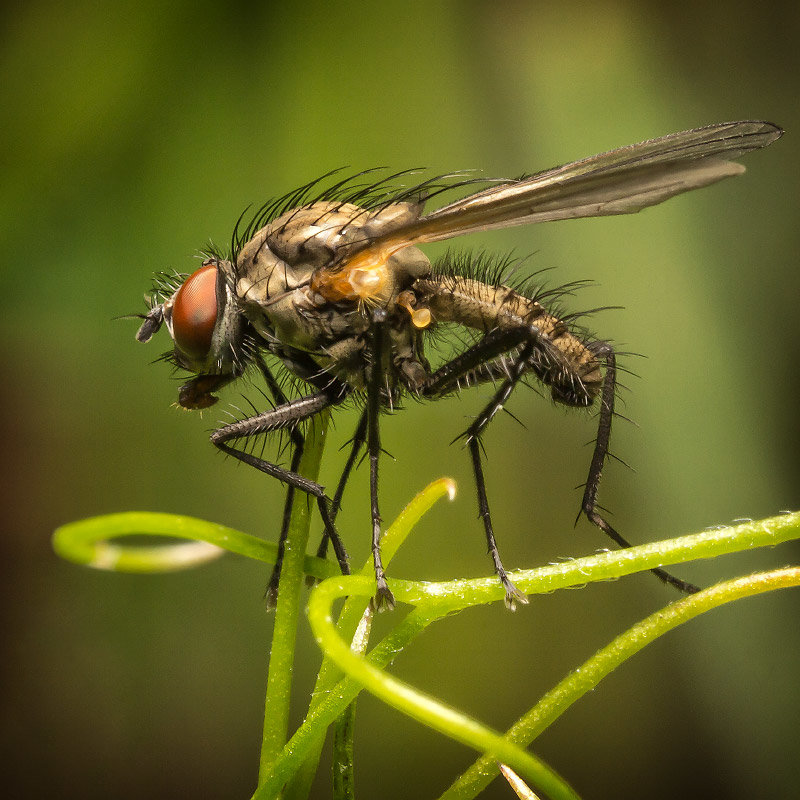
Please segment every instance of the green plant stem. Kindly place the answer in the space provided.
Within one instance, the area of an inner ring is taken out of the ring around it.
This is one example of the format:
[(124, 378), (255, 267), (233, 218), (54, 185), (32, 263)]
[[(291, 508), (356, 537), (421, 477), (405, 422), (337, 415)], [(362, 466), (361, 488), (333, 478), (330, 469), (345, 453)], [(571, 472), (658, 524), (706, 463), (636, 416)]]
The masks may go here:
[(353, 731), (355, 720), (356, 701), (353, 700), (342, 715), (335, 722), (333, 739), (332, 794), (333, 800), (355, 800), (354, 775), (354, 746)]
[[(309, 606), (309, 620), (322, 647), (348, 674), (386, 702), (407, 714), (516, 768), (535, 786), (546, 791), (552, 797), (574, 797), (572, 790), (548, 768), (523, 751), (504, 741), (502, 736), (471, 719), (383, 673), (348, 648), (346, 642), (337, 636), (328, 610), (337, 597), (371, 592), (371, 584), (363, 584), (361, 576), (330, 579), (318, 587), (312, 595)], [(798, 536), (800, 515), (793, 514), (659, 543), (524, 572), (514, 573), (512, 578), (522, 590), (532, 593), (562, 586), (580, 584), (600, 576), (607, 578), (665, 563), (687, 560), (693, 556), (705, 557), (770, 544)], [(482, 581), (453, 581), (448, 584), (424, 584), (393, 581), (392, 587), (398, 600), (423, 605), (432, 618), (474, 604), (501, 597), (503, 591)], [(702, 601), (713, 607), (714, 590), (709, 594), (697, 595), (687, 607), (703, 611)]]
[[(94, 517), (65, 524), (54, 531), (52, 543), (54, 550), (59, 556), (70, 562), (97, 569), (131, 573), (158, 573), (175, 571), (197, 566), (229, 552), (274, 565), (277, 554), (277, 544), (222, 525), (187, 516), (155, 512), (123, 512)], [(187, 543), (154, 546), (124, 545), (108, 540), (139, 535), (193, 540)], [(322, 579), (339, 573), (338, 564), (307, 555), (303, 561), (306, 574)]]
[[(304, 561), (311, 520), (311, 499), (298, 492), (293, 506), (281, 571), (268, 671), (263, 734), (259, 771), (259, 785), (269, 772), (271, 764), (282, 749), (288, 737), (288, 723), (292, 676), (298, 619), (302, 606), (300, 599), (305, 583)], [(314, 418), (307, 428), (303, 452), (298, 471), (310, 480), (317, 480), (329, 417), (326, 412)]]
[[(160, 572), (186, 568), (193, 565), (180, 555), (171, 560), (169, 556), (175, 546), (146, 547), (117, 545), (108, 539), (141, 534), (206, 542), (228, 551), (273, 564), (278, 551), (275, 544), (225, 526), (186, 516), (151, 512), (125, 512), (89, 518), (60, 526), (53, 534), (53, 549), (64, 559), (86, 566), (123, 572)], [(711, 557), (763, 546), (772, 546), (800, 537), (800, 511), (733, 526), (565, 562), (541, 568), (514, 572), (514, 581), (525, 583), (527, 592), (547, 592), (567, 586), (612, 578), (657, 566)], [(464, 606), (503, 599), (503, 591), (493, 576), (479, 579), (453, 581), (446, 583), (403, 583), (408, 587), (418, 587), (409, 593), (408, 602), (420, 602), (426, 597), (463, 596)], [(337, 564), (311, 556), (304, 556), (305, 574), (320, 578), (339, 575)], [(582, 571), (581, 580), (575, 581), (575, 567)]]
[[(446, 495), (451, 501), (455, 496), (455, 484), (450, 478), (443, 478), (432, 482), (412, 499), (383, 535), (381, 545), (384, 566), (388, 568), (394, 556), (411, 531), (424, 514), (440, 499)], [(326, 726), (322, 726), (316, 744), (308, 749), (308, 755), (305, 762), (285, 788), (283, 794), (284, 800), (300, 800), (307, 797), (318, 768), (319, 760), (324, 743)], [(337, 621), (337, 631), (342, 638), (355, 644), (354, 638), (364, 618), (366, 603), (364, 597), (354, 596), (346, 599)], [(335, 663), (325, 655), (320, 669), (309, 706), (309, 714), (315, 711), (334, 689), (343, 674)], [(370, 557), (358, 573), (365, 576), (373, 576), (373, 565)], [(352, 736), (352, 726), (349, 722), (350, 711), (344, 711), (339, 717)], [(368, 639), (368, 633), (359, 639), (357, 650), (365, 653)], [(339, 781), (339, 789), (346, 784), (346, 776), (340, 775), (334, 777), (334, 782)], [(337, 769), (336, 760), (333, 769)]]
[[(313, 590), (308, 615), (319, 642), (334, 663), (319, 680), (327, 690), (316, 696), (306, 721), (285, 746), (289, 683), (303, 571), (320, 577), (337, 571), (335, 565), (305, 555), (299, 548), (293, 551), (292, 584), (295, 600), (286, 612), (288, 623), (276, 637), (283, 652), (274, 650), (269, 669), (272, 677), (273, 661), (281, 664), (278, 678), (268, 686), (268, 719), (273, 721), (268, 743), (272, 758), (266, 769), (262, 761), (262, 782), (254, 797), (275, 798), (318, 745), (326, 729), (365, 687), (407, 714), (514, 767), (538, 789), (545, 789), (552, 798), (576, 797), (562, 778), (514, 743), (530, 741), (612, 669), (657, 636), (704, 611), (738, 597), (800, 583), (800, 573), (796, 568), (730, 581), (674, 604), (625, 633), (555, 688), (504, 736), (381, 672), (426, 626), (447, 614), (473, 605), (500, 600), (504, 593), (495, 578), (429, 583), (390, 580), (397, 601), (417, 605), (365, 658), (348, 646), (354, 627), (375, 584), (372, 576), (336, 576)], [(187, 556), (186, 544), (154, 548), (125, 547), (105, 540), (138, 532), (199, 539), (266, 562), (274, 558), (275, 546), (213, 523), (168, 515), (130, 513), (90, 519), (61, 527), (54, 536), (54, 548), (67, 559), (99, 568), (148, 572), (181, 568), (196, 555)], [(800, 536), (800, 514), (795, 513), (633, 548), (513, 573), (514, 582), (529, 594), (616, 577), (648, 568), (763, 546), (771, 546)], [(485, 756), (453, 786), (446, 797), (471, 797), (496, 774), (496, 765)], [(330, 616), (331, 603), (346, 595), (350, 596), (336, 630)], [(348, 674), (333, 687), (341, 667)], [(317, 470), (311, 463), (303, 468), (306, 475)], [(269, 709), (270, 692), (274, 699), (274, 716)]]
[[(320, 737), (324, 737), (326, 729), (343, 713), (364, 687), (355, 680), (349, 677), (341, 680), (325, 697), (307, 717), (303, 725), (297, 730), (273, 764), (271, 772), (267, 779), (257, 790), (253, 796), (253, 800), (272, 800), (314, 751)], [(425, 629), (435, 619), (415, 608), (371, 652), (368, 658), (371, 664), (381, 668), (387, 666), (404, 647)], [(364, 598), (370, 596), (374, 589), (374, 578), (363, 577)]]
[[(759, 520), (619, 550), (615, 550), (527, 570), (514, 571), (508, 575), (518, 587), (527, 594), (547, 593), (557, 589), (613, 579), (658, 566), (665, 566), (763, 547), (770, 547), (800, 537), (800, 511)], [(396, 578), (391, 587), (400, 601), (415, 605), (431, 602), (446, 602), (450, 608), (463, 608), (504, 599), (504, 590), (495, 577), (434, 583), (402, 581)]]
[[(339, 637), (330, 615), (331, 605), (341, 596), (374, 592), (373, 583), (363, 576), (350, 576), (342, 579), (332, 578), (315, 588), (309, 603), (309, 619), (320, 646), (349, 676), (380, 699), (418, 721), (515, 768), (535, 786), (556, 800), (576, 800), (577, 796), (566, 781), (542, 761), (508, 741), (499, 733), (451, 707), (395, 678), (355, 652)], [(430, 612), (422, 627), (452, 610), (447, 602), (437, 602), (435, 611)]]
[[(676, 602), (650, 616), (619, 636), (564, 679), (550, 691), (506, 733), (505, 738), (521, 746), (527, 746), (574, 703), (589, 691), (595, 688), (603, 678), (658, 637), (701, 614), (728, 602), (769, 591), (800, 585), (800, 568), (786, 568), (728, 581)], [(497, 762), (493, 757), (484, 754), (441, 795), (440, 800), (470, 800), (478, 795), (499, 773)]]

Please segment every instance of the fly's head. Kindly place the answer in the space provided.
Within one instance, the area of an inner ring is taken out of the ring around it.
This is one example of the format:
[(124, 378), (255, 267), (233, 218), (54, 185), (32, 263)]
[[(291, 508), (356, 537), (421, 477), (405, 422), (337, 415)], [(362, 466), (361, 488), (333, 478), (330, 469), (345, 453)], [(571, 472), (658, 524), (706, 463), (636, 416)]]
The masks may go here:
[(179, 404), (186, 409), (203, 409), (212, 405), (218, 400), (212, 393), (243, 373), (246, 349), (244, 345), (246, 321), (242, 316), (232, 289), (232, 265), (227, 261), (212, 258), (205, 261), (199, 269), (184, 279), (180, 285), (171, 280), (161, 284), (151, 298), (151, 308), (136, 335), (137, 341), (148, 342), (164, 323), (174, 342), (174, 350), (168, 357), (176, 366), (197, 374), (194, 378), (182, 386), (179, 392)]

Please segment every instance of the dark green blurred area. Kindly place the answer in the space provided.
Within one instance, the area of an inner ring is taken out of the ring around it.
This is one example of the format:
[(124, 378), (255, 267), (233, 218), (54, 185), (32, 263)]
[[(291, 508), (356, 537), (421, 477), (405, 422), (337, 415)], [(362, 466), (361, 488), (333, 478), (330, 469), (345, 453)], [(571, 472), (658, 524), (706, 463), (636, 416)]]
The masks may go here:
[[(800, 505), (798, 190), (800, 185), (797, 4), (728, 3), (723, 7), (621, 1), (616, 3), (450, 2), (264, 4), (32, 2), (1, 12), (2, 119), (3, 383), (3, 608), (2, 783), (8, 797), (248, 797), (255, 781), (271, 618), (262, 608), (266, 569), (230, 558), (192, 573), (147, 578), (96, 573), (57, 561), (48, 544), (52, 529), (67, 520), (133, 508), (185, 513), (277, 538), (283, 490), (214, 453), (206, 434), (243, 393), (259, 403), (258, 389), (236, 386), (204, 417), (171, 409), (178, 386), (165, 365), (150, 365), (168, 343), (135, 344), (136, 321), (112, 318), (140, 310), (154, 270), (193, 271), (195, 254), (210, 238), (224, 245), (241, 211), (339, 166), (484, 170), (488, 176), (515, 175), (684, 128), (735, 118), (766, 118), (788, 129), (783, 141), (747, 159), (748, 174), (635, 216), (565, 223), (472, 237), (461, 246), (528, 255), (552, 284), (587, 278), (597, 282), (574, 299), (575, 307), (624, 306), (592, 318), (597, 334), (647, 358), (628, 357), (623, 412), (639, 425), (617, 424), (613, 450), (637, 472), (610, 464), (600, 498), (623, 533), (636, 542), (693, 532), (741, 517), (760, 518)], [(534, 746), (585, 798), (792, 797), (798, 783), (798, 596), (786, 592), (722, 610), (670, 635), (623, 667), (547, 732)], [(465, 613), (432, 629), (395, 666), (396, 673), (503, 729), (557, 680), (625, 628), (674, 597), (648, 575), (623, 581), (539, 598), (513, 616), (499, 607)], [(509, 567), (528, 567), (608, 546), (586, 522), (573, 526), (594, 433), (591, 417), (564, 411), (530, 392), (520, 392), (509, 407), (527, 429), (505, 415), (487, 436), (489, 489), (502, 551)], [(391, 567), (396, 576), (433, 579), (489, 573), (465, 452), (449, 444), (489, 397), (481, 392), (433, 405), (416, 405), (385, 420), (382, 511), (389, 521), (426, 482), (447, 473), (460, 482), (457, 502), (432, 512)], [(474, 756), (363, 696), (356, 734), (357, 789), (362, 797), (435, 797)], [(681, 576), (703, 583), (797, 560), (798, 547), (784, 547), (679, 569)], [(356, 564), (366, 558), (369, 535), (365, 469), (359, 469), (340, 521)], [(300, 720), (320, 657), (305, 625), (300, 633), (295, 722)], [(333, 484), (356, 414), (340, 413), (322, 475)], [(313, 796), (330, 796), (328, 776), (322, 772)], [(485, 796), (509, 798), (510, 789), (496, 781)]]

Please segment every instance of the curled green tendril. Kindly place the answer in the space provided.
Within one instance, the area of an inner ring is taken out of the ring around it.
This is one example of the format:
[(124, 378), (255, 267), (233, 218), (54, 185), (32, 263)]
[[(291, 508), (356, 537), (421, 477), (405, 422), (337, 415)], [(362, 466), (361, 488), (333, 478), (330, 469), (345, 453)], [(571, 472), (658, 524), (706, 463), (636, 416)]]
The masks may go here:
[[(305, 555), (294, 579), (297, 584), (304, 574), (326, 579), (312, 591), (308, 609), (309, 621), (325, 656), (308, 714), (300, 728), (286, 742), (286, 729), (272, 739), (254, 798), (305, 797), (327, 727), (340, 718), (347, 722), (348, 707), (363, 688), (417, 720), (479, 751), (482, 755), (442, 796), (448, 800), (474, 798), (498, 773), (498, 761), (509, 765), (537, 790), (556, 800), (578, 797), (566, 781), (524, 748), (567, 709), (615, 668), (659, 636), (702, 613), (733, 600), (780, 588), (800, 585), (800, 568), (787, 568), (731, 580), (675, 602), (632, 627), (565, 678), (505, 733), (497, 732), (390, 675), (385, 668), (418, 635), (432, 623), (462, 609), (503, 599), (504, 591), (495, 577), (432, 583), (389, 578), (396, 600), (412, 607), (405, 617), (395, 611), (396, 626), (367, 653), (368, 630), (364, 614), (375, 587), (370, 563), (357, 575), (341, 576), (335, 564)], [(54, 535), (54, 549), (66, 559), (97, 568), (136, 572), (178, 570), (208, 560), (224, 550), (271, 563), (278, 552), (275, 545), (226, 527), (183, 516), (127, 512), (63, 525)], [(672, 539), (510, 574), (517, 587), (530, 595), (617, 577), (638, 571), (800, 539), (800, 512)], [(454, 492), (454, 483), (445, 479), (432, 483), (413, 500), (387, 532), (382, 544), (386, 565), (417, 522), (440, 497)], [(197, 541), (153, 547), (126, 546), (114, 540), (134, 534), (146, 534)], [(348, 597), (336, 625), (332, 616), (332, 605), (341, 597)], [(335, 797), (349, 797), (348, 780), (339, 781)], [(338, 746), (344, 754), (350, 744), (346, 723)], [(289, 685), (292, 658), (282, 674)], [(280, 644), (292, 653), (293, 641)]]

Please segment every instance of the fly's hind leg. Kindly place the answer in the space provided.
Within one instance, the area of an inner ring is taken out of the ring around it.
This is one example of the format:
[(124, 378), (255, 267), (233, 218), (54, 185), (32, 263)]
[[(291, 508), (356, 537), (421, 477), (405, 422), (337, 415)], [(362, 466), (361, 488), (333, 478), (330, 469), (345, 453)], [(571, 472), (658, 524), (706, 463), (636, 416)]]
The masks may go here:
[(549, 341), (540, 335), (538, 328), (534, 325), (505, 329), (495, 329), (463, 353), (441, 367), (430, 376), (422, 393), (427, 396), (444, 394), (458, 386), (460, 379), (474, 373), (481, 367), (501, 355), (522, 345), (503, 371), (504, 379), (499, 389), (462, 436), (466, 441), (470, 452), (477, 493), (479, 514), (484, 526), (488, 551), (492, 559), (495, 571), (505, 590), (505, 605), (513, 611), (517, 603), (528, 603), (527, 596), (517, 588), (508, 576), (501, 559), (494, 535), (482, 464), (482, 447), (480, 437), (497, 412), (502, 409), (517, 384), (529, 368), (532, 355), (537, 347), (545, 353), (549, 352)]
[[(608, 455), (614, 408), (616, 388), (616, 360), (613, 348), (605, 342), (595, 342), (589, 346), (596, 357), (605, 363), (605, 371), (600, 399), (600, 409), (598, 415), (598, 430), (581, 506), (581, 511), (589, 521), (600, 529), (622, 548), (631, 547), (630, 543), (615, 530), (599, 512), (596, 499), (603, 466)], [(699, 591), (699, 587), (681, 579), (660, 568), (655, 568), (650, 571), (664, 582), (688, 594)]]
[(494, 534), (482, 465), (482, 448), (480, 436), (497, 412), (501, 410), (525, 371), (534, 346), (533, 341), (528, 341), (510, 367), (508, 376), (490, 401), (464, 433), (471, 456), (478, 500), (479, 514), (484, 526), (488, 550), (493, 562), (495, 571), (505, 590), (505, 605), (511, 610), (515, 609), (517, 603), (528, 604), (528, 598), (508, 577), (500, 557)]

